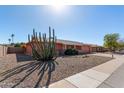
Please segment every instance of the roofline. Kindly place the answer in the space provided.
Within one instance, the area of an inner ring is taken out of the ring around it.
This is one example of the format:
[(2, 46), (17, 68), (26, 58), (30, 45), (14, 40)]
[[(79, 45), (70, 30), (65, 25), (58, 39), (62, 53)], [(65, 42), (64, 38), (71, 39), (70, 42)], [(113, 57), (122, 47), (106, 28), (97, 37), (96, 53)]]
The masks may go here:
[[(73, 44), (69, 44), (68, 42), (68, 45), (83, 45), (94, 47), (104, 47), (96, 44), (88, 44), (81, 42), (68, 40), (60, 39), (56, 39), (62, 41), (71, 42), (72, 43), (73, 41)], [(58, 42), (56, 43), (60, 43), (65, 44), (63, 42)], [(28, 42), (27, 42), (26, 45), (30, 43)], [(74, 44), (74, 43), (75, 43), (76, 44)], [(78, 43), (79, 43), (80, 44), (78, 44)]]

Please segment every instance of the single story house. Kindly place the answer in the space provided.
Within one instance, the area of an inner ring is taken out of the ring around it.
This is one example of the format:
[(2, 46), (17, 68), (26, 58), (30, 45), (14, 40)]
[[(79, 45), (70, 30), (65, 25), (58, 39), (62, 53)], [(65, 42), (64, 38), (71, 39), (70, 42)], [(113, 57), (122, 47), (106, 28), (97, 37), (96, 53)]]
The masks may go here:
[[(89, 53), (94, 52), (99, 52), (93, 48), (93, 45), (89, 44), (85, 44), (81, 42), (73, 41), (65, 40), (57, 39), (56, 46), (56, 48), (58, 55), (64, 55), (64, 52), (66, 49), (73, 48), (77, 50), (78, 50), (79, 54)], [(31, 55), (32, 54), (32, 50), (29, 43), (27, 43), (26, 46), (26, 54)]]
[(108, 51), (108, 49), (102, 46), (95, 45), (91, 45), (92, 49), (92, 52), (104, 52)]
[(56, 48), (60, 55), (63, 55), (65, 50), (71, 48), (75, 48), (73, 49), (79, 50), (77, 51), (81, 54), (86, 53), (90, 53), (92, 51), (90, 46), (88, 44), (84, 44), (81, 42), (72, 41), (66, 40), (62, 40), (58, 39), (57, 41)]

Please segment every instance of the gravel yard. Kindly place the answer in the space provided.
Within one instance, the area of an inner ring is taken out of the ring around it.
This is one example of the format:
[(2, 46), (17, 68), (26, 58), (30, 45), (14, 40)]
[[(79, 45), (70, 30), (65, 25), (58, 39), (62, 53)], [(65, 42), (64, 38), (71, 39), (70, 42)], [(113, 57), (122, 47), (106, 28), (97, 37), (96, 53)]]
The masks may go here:
[[(25, 60), (25, 56), (19, 55), (21, 57), (17, 57), (23, 59), (22, 62), (20, 59), (18, 62), (16, 54), (10, 54), (3, 58), (0, 58), (0, 74), (1, 72), (0, 76), (0, 87), (22, 87), (20, 88), (27, 87), (25, 88), (31, 87), (29, 88), (36, 87), (42, 87), (47, 86), (52, 83), (53, 83), (62, 79), (70, 76), (80, 72), (91, 68), (95, 66), (99, 65), (108, 61), (112, 59), (108, 57), (103, 57), (99, 56), (89, 55), (88, 57), (84, 57), (81, 55), (77, 56), (63, 57), (58, 57), (56, 60), (56, 62), (45, 62), (47, 63), (39, 62), (34, 62), (32, 59), (30, 62), (29, 57), (27, 61)], [(7, 72), (5, 74), (5, 71), (7, 71)], [(13, 70), (10, 70), (11, 68)], [(8, 72), (7, 70), (9, 70)], [(18, 68), (15, 68), (16, 67)]]

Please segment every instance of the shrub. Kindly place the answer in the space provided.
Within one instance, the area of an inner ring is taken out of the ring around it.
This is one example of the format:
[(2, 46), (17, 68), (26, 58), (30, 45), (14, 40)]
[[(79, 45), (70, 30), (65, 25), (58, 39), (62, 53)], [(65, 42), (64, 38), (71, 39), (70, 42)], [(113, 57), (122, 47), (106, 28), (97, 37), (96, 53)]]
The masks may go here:
[(66, 55), (78, 55), (78, 51), (75, 49), (66, 49), (64, 53)]
[(19, 43), (17, 43), (13, 46), (16, 47), (21, 47), (21, 44)]

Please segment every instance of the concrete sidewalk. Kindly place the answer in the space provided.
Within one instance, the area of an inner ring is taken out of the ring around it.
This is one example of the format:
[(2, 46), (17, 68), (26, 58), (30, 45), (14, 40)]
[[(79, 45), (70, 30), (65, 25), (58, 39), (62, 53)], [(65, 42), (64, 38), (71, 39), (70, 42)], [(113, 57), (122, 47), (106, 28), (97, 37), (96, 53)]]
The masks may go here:
[[(98, 66), (92, 68), (88, 70), (81, 72), (77, 74), (64, 79), (50, 85), (49, 87), (52, 88), (93, 88), (100, 87), (98, 88), (103, 87), (116, 87), (118, 85), (118, 87), (124, 86), (124, 82), (123, 85), (121, 81), (123, 78), (124, 80), (124, 75), (118, 76), (117, 78), (117, 73), (122, 74), (124, 71), (122, 72), (121, 72), (124, 68), (123, 62), (124, 64), (124, 56), (119, 55), (115, 55), (115, 59), (112, 60)], [(98, 53), (100, 54), (96, 54), (94, 55), (103, 56), (112, 56), (109, 54), (102, 54)], [(123, 68), (121, 71), (119, 69), (120, 69)], [(114, 73), (116, 73), (115, 75), (114, 77)], [(121, 83), (119, 83), (119, 79), (120, 81)], [(119, 78), (122, 77), (121, 79)], [(117, 83), (118, 83), (120, 84), (116, 84)], [(121, 67), (119, 66), (123, 66)]]
[(99, 84), (98, 88), (124, 88), (124, 64), (118, 68), (115, 72), (113, 72), (111, 76), (107, 79), (100, 85)]

